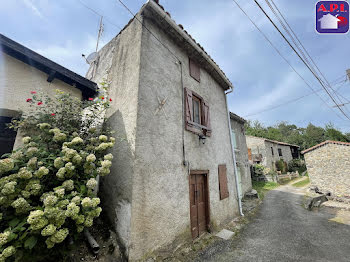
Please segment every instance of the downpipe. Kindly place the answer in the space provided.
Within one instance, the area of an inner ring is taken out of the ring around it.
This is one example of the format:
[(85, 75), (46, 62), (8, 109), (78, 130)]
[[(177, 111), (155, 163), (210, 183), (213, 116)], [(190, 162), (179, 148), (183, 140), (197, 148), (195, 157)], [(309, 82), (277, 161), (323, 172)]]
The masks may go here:
[[(83, 234), (87, 241), (89, 246), (93, 253), (93, 254), (98, 255), (100, 250), (100, 246), (99, 245), (95, 239), (91, 234), (89, 230), (86, 228), (84, 228), (83, 233)], [(99, 175), (96, 177), (97, 183), (97, 184), (95, 188), (93, 190), (93, 194), (95, 194), (97, 196), (99, 189), (100, 180), (100, 176)]]
[(232, 153), (232, 157), (234, 166), (235, 179), (236, 183), (236, 189), (238, 202), (240, 215), (243, 216), (244, 216), (242, 208), (242, 200), (239, 194), (238, 175), (237, 165), (236, 160), (236, 156), (234, 148), (233, 141), (231, 125), (230, 117), (230, 113), (228, 105), (227, 95), (233, 92), (232, 88), (231, 88), (226, 92), (225, 90), (225, 98), (227, 110), (228, 123), (230, 139)]

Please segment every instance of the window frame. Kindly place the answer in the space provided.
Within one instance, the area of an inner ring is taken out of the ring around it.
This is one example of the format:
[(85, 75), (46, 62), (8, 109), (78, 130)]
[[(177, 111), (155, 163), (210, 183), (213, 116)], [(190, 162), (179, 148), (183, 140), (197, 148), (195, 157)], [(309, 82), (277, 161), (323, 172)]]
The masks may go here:
[(198, 82), (200, 83), (200, 67), (195, 61), (190, 58), (189, 59), (189, 72), (190, 76)]
[[(200, 95), (193, 91), (187, 88), (184, 88), (185, 96), (185, 105), (184, 103), (185, 109), (185, 128), (188, 132), (189, 131), (198, 135), (204, 135), (208, 137), (212, 136), (211, 135), (212, 130), (210, 126), (210, 116), (209, 119), (209, 123), (208, 127), (203, 125), (204, 119), (204, 108), (206, 103), (203, 98)], [(200, 124), (197, 123), (193, 121), (194, 116), (193, 107), (193, 99), (194, 97), (199, 100), (200, 118)], [(187, 111), (186, 113), (187, 107), (187, 102), (188, 97), (187, 93), (191, 91), (191, 94), (192, 114), (192, 117), (191, 115), (192, 120), (188, 120), (187, 117)], [(209, 107), (208, 105), (208, 109), (209, 111)]]
[(274, 156), (274, 151), (272, 146), (271, 148), (272, 156)]
[(278, 153), (281, 158), (283, 156), (282, 151), (282, 149), (280, 148), (278, 148)]

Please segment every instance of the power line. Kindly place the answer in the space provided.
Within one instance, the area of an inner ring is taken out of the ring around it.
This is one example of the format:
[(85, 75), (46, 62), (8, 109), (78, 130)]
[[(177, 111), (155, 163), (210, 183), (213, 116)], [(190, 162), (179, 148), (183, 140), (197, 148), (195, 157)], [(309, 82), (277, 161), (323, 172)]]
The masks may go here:
[(292, 69), (303, 81), (308, 87), (310, 89), (320, 98), (327, 107), (334, 111), (337, 116), (341, 119), (343, 120), (343, 118), (331, 107), (327, 104), (324, 100), (311, 86), (291, 64), (283, 55), (279, 50), (272, 42), (267, 36), (257, 25), (250, 17), (242, 8), (238, 3), (236, 0), (232, 0), (243, 13), (250, 21), (261, 34), (262, 34), (266, 41), (270, 42), (269, 43), (274, 49), (284, 60)]
[[(256, 115), (269, 111), (273, 110), (278, 108), (300, 100), (303, 98), (307, 97), (314, 94), (314, 91), (305, 95), (298, 97), (294, 99), (289, 100), (285, 102), (268, 108), (258, 111), (254, 113), (249, 114), (242, 117), (248, 117)], [(315, 92), (319, 92), (324, 90), (322, 88), (315, 91)]]
[[(337, 93), (333, 88), (319, 68), (300, 40), (283, 15), (275, 3), (274, 0), (265, 0), (265, 1), (275, 15), (282, 26), (290, 37), (293, 42), (295, 46), (299, 51), (310, 67), (314, 72), (321, 79), (317, 72), (322, 76), (328, 86), (333, 92), (339, 100), (341, 103), (340, 95), (347, 102), (349, 101), (348, 100), (340, 94)], [(282, 21), (280, 18), (277, 14), (277, 11), (281, 17)], [(316, 72), (315, 68), (312, 66), (314, 65), (315, 66), (317, 70)], [(309, 62), (309, 58), (311, 60), (312, 64)], [(298, 42), (301, 47), (301, 48), (298, 46)], [(305, 51), (306, 55), (304, 54), (303, 50)], [(269, 1), (271, 1), (272, 5), (271, 5)], [(274, 8), (276, 8), (276, 12)], [(295, 40), (296, 38), (297, 42)], [(307, 54), (308, 58), (306, 56)]]
[(144, 25), (139, 19), (126, 5), (123, 1), (119, 0), (118, 0), (127, 11), (142, 25), (153, 37), (169, 51), (177, 60), (177, 61), (181, 63), (181, 61), (165, 44)]
[(119, 29), (119, 30), (123, 30), (122, 29), (119, 25), (116, 24), (110, 19), (106, 16), (101, 14), (102, 13), (98, 12), (94, 9), (90, 7), (80, 0), (77, 0), (78, 2), (79, 3), (87, 9), (89, 10), (95, 14), (101, 17), (105, 17), (103, 18), (112, 25)]
[(332, 95), (324, 85), (324, 84), (320, 78), (315, 73), (309, 65), (301, 56), (296, 50), (293, 46), (285, 36), (276, 25), (270, 17), (257, 1), (258, 0), (253, 0), (258, 6), (260, 9), (269, 20), (276, 29), (280, 34), (283, 38), (297, 55), (304, 64), (314, 76), (316, 78), (328, 95), (332, 100), (342, 114), (349, 120), (350, 120), (350, 117), (344, 112), (340, 106), (338, 106), (338, 102), (336, 101)]

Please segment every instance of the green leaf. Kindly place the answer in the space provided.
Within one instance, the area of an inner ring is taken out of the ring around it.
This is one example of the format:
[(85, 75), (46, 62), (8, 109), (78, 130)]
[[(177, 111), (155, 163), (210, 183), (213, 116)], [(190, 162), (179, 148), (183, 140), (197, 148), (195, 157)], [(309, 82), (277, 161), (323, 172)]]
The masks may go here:
[(24, 246), (26, 248), (31, 249), (36, 245), (37, 241), (37, 237), (33, 236), (30, 237), (25, 241)]
[(13, 233), (11, 233), (7, 240), (9, 241), (7, 242), (9, 242), (17, 238), (18, 235)]
[(9, 223), (9, 224), (11, 227), (15, 227), (17, 225), (19, 225), (17, 224), (21, 221), (17, 218), (12, 219)]
[(29, 231), (25, 232), (24, 232), (19, 239), (20, 240), (22, 240), (27, 236), (28, 232)]

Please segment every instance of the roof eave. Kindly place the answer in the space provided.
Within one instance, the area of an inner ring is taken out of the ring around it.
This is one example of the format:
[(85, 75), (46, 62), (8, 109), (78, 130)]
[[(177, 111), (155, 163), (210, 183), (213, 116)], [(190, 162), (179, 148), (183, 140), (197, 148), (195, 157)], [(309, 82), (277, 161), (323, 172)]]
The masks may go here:
[[(230, 81), (219, 67), (207, 53), (196, 43), (194, 39), (189, 36), (184, 30), (180, 28), (160, 6), (152, 0), (149, 0), (143, 7), (139, 12), (149, 19), (156, 22), (156, 24), (166, 32), (178, 45), (182, 45), (189, 55), (189, 57), (197, 61), (203, 68), (207, 70), (210, 75), (225, 89), (223, 90), (229, 90), (234, 88)], [(150, 14), (146, 15), (148, 11)]]
[[(15, 58), (30, 66), (34, 67), (39, 70), (49, 75), (47, 81), (49, 82), (56, 78), (60, 80), (81, 90), (84, 98), (91, 96), (94, 96), (97, 92), (97, 84), (85, 78), (62, 66), (37, 53), (30, 49), (12, 40), (1, 34), (0, 35), (0, 51), (2, 51), (8, 55)], [(52, 78), (49, 79), (51, 74)]]

